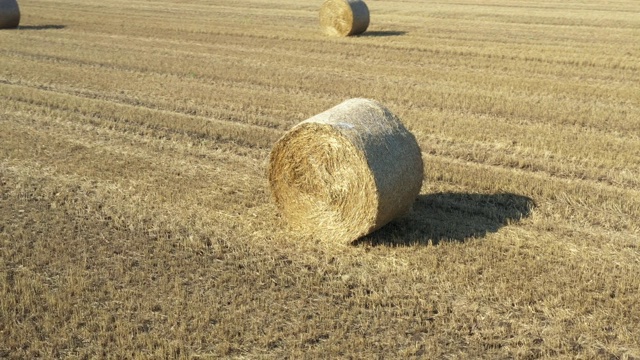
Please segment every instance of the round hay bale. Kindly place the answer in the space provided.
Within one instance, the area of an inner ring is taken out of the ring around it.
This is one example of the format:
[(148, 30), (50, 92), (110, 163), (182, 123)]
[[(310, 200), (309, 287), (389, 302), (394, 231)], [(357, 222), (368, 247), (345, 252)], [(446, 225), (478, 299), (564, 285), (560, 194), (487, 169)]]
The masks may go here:
[(323, 4), (320, 10), (320, 23), (323, 30), (326, 34), (333, 36), (347, 36), (360, 34), (366, 31), (369, 24), (370, 18), (368, 7), (362, 0), (326, 0)]
[(0, 29), (17, 28), (19, 24), (20, 20), (20, 13), (17, 1), (15, 0), (0, 0)]
[(383, 226), (395, 218), (408, 212), (420, 190), (423, 179), (423, 163), (420, 149), (415, 138), (389, 110), (378, 102), (366, 99), (351, 99), (296, 125), (277, 141), (270, 154), (268, 176), (273, 198), (283, 216), (293, 230), (318, 239), (348, 243)]

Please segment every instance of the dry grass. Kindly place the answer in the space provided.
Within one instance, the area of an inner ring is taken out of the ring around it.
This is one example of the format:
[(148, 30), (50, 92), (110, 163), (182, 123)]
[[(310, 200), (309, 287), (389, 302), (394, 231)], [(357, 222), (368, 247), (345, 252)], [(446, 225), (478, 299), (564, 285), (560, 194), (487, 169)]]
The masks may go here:
[[(376, 20), (362, 37), (328, 38), (317, 30), (318, 5), (293, 0), (135, 1), (23, 0), (20, 30), (0, 32), (0, 353), (0, 358), (304, 358), (640, 358), (640, 305), (640, 137), (639, 4), (634, 0), (546, 2), (542, 1), (371, 2)], [(353, 96), (376, 99), (394, 111), (417, 138), (425, 165), (425, 180), (412, 214), (347, 247), (306, 241), (280, 228), (265, 175), (270, 148), (291, 126)]]
[(349, 243), (380, 228), (395, 219), (407, 214), (420, 191), (423, 180), (423, 166), (420, 149), (415, 138), (389, 109), (378, 102), (366, 99), (350, 99), (296, 125), (278, 140), (271, 151), (268, 172), (269, 181), (274, 200), (283, 216), (294, 232), (332, 243)]

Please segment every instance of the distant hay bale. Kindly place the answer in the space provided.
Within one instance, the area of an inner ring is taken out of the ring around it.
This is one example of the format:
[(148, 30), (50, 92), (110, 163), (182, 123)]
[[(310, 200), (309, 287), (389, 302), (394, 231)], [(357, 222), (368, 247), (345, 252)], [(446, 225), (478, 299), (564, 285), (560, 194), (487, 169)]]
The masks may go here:
[(15, 0), (0, 0), (0, 29), (17, 28), (19, 24), (20, 20), (20, 13), (17, 1)]
[(368, 7), (362, 0), (326, 0), (323, 4), (320, 10), (320, 23), (323, 30), (326, 34), (333, 36), (347, 36), (360, 34), (366, 31), (369, 24), (370, 18)]
[(271, 152), (268, 173), (269, 182), (274, 200), (283, 216), (294, 231), (320, 239), (348, 243), (383, 226), (395, 218), (408, 212), (420, 190), (423, 179), (423, 163), (420, 149), (415, 138), (387, 108), (375, 101), (364, 99), (351, 99), (296, 125), (277, 141)]

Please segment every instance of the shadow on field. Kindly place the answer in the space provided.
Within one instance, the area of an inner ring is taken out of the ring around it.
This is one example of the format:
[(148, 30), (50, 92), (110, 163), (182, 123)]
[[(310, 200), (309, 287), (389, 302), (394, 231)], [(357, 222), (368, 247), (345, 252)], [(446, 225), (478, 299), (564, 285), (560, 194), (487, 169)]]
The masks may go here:
[(410, 214), (387, 225), (375, 232), (353, 242), (353, 245), (369, 245), (408, 246), (432, 244), (436, 245), (442, 241), (453, 241), (462, 242), (471, 238), (481, 238), (492, 232), (497, 232), (501, 227), (528, 217), (535, 205), (533, 200), (527, 197), (508, 193), (488, 194), (453, 193), (449, 192), (424, 195), (420, 195), (416, 201)]
[(405, 35), (407, 31), (367, 31), (357, 36), (364, 37), (381, 37), (394, 36), (398, 36)]
[(26, 25), (22, 26), (22, 25), (17, 28), (20, 30), (44, 30), (59, 29), (63, 29), (67, 26), (63, 25), (53, 25), (50, 24), (46, 25)]

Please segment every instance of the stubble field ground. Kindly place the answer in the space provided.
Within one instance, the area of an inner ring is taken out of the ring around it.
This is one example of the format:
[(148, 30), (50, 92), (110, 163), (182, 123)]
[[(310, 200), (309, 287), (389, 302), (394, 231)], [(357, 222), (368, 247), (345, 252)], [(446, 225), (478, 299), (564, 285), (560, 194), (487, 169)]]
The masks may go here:
[[(325, 38), (316, 20), (320, 3), (290, 0), (109, 0), (22, 0), (21, 30), (0, 30), (0, 358), (400, 358), (640, 358), (640, 3), (632, 0), (602, 2), (594, 0), (368, 1), (372, 17), (368, 33), (354, 38)], [(292, 125), (352, 97), (374, 98), (392, 109), (418, 138), (425, 164), (425, 182), (412, 214), (353, 244), (322, 243), (287, 232), (270, 199), (265, 172), (270, 147)]]

